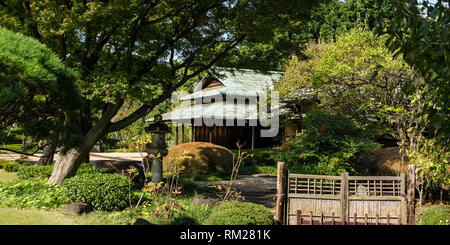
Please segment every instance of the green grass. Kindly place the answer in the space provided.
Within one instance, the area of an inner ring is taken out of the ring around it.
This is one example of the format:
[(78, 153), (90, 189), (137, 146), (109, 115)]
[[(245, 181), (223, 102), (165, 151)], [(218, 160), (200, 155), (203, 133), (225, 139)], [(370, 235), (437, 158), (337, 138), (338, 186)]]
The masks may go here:
[(0, 169), (0, 183), (9, 181), (17, 179), (17, 176), (15, 172), (7, 172), (2, 169)]
[[(421, 226), (422, 225), (450, 225), (450, 205), (448, 204), (440, 204), (436, 205), (429, 205), (424, 207), (423, 215), (420, 221)], [(416, 210), (418, 210), (417, 207)]]
[(34, 209), (0, 208), (0, 225), (122, 225), (131, 224), (135, 221), (129, 218), (124, 212), (121, 213), (117, 212), (111, 213), (94, 211), (88, 214), (80, 215), (81, 216), (66, 213), (62, 210), (51, 210), (49, 211)]

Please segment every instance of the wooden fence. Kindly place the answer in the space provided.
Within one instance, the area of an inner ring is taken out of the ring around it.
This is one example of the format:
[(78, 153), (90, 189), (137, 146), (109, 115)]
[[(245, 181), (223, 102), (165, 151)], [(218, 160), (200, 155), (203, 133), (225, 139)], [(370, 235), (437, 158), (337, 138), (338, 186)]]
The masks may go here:
[(288, 225), (295, 224), (355, 224), (405, 224), (407, 219), (405, 175), (395, 176), (349, 176), (348, 173), (344, 173), (340, 176), (331, 176), (296, 174), (289, 173), (285, 185), (287, 194), (284, 220), (281, 222)]

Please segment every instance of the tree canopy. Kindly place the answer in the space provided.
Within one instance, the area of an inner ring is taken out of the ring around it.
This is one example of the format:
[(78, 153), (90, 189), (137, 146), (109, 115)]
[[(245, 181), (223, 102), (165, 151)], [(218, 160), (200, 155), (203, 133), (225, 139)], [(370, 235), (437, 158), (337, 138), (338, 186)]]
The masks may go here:
[[(286, 0), (276, 1), (247, 0), (243, 1), (231, 0), (116, 0), (106, 1), (60, 0), (26, 1), (2, 0), (0, 4), (0, 22), (3, 27), (32, 36), (48, 46), (69, 66), (80, 71), (81, 90), (86, 106), (79, 116), (79, 128), (84, 134), (84, 142), (69, 153), (71, 160), (63, 158), (59, 161), (65, 161), (64, 174), (54, 174), (51, 178), (51, 183), (59, 183), (67, 176), (73, 175), (81, 162), (87, 155), (93, 144), (101, 137), (108, 133), (122, 129), (150, 112), (159, 104), (169, 98), (171, 94), (189, 80), (198, 76), (229, 54), (232, 50), (245, 41), (252, 42), (264, 42), (270, 40), (277, 29), (285, 23), (304, 19), (312, 7), (320, 2)], [(139, 108), (117, 121), (111, 121), (128, 98), (142, 102)], [(60, 165), (57, 161), (55, 171)]]
[[(71, 69), (66, 67), (52, 51), (35, 39), (1, 28), (0, 30), (0, 132), (5, 129), (15, 124), (20, 125), (26, 134), (41, 139), (50, 137), (50, 131), (67, 131), (62, 136), (74, 131), (64, 128), (64, 121), (68, 115), (74, 115), (79, 111), (81, 104), (81, 97), (76, 86), (77, 74)], [(65, 126), (70, 126), (67, 122)]]
[(448, 150), (450, 146), (450, 77), (450, 12), (449, 8), (450, 2), (447, 0), (438, 0), (433, 3), (429, 1), (423, 1), (419, 4), (416, 0), (392, 0), (388, 1), (384, 1), (384, 5), (392, 7), (395, 13), (391, 18), (382, 22), (378, 31), (389, 34), (390, 38), (386, 40), (391, 51), (397, 55), (403, 55), (406, 62), (412, 66), (424, 79), (425, 83), (420, 89), (424, 95), (430, 96), (428, 100), (421, 102), (425, 112), (421, 115), (424, 123), (430, 126), (430, 135), (437, 138), (436, 142), (440, 144)]

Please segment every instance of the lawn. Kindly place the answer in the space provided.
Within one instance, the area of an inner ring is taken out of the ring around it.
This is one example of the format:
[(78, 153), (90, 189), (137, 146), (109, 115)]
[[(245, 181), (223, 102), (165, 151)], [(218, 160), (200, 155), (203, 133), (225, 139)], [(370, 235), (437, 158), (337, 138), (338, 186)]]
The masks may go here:
[(0, 182), (6, 182), (12, 180), (17, 179), (17, 176), (15, 172), (7, 172), (2, 169), (0, 169)]
[(48, 210), (28, 209), (4, 208), (0, 208), (0, 225), (122, 225), (131, 224), (133, 221), (122, 214), (116, 212), (112, 213), (100, 212), (94, 212), (80, 216), (68, 214), (61, 210), (54, 210), (46, 211)]

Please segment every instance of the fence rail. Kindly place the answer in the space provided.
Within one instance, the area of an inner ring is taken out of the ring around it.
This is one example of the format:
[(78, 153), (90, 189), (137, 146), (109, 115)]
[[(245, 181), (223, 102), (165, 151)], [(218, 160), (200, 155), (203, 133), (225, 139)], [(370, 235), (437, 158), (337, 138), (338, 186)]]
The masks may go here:
[(323, 224), (348, 224), (352, 219), (354, 224), (391, 224), (395, 223), (402, 224), (406, 219), (406, 208), (405, 175), (395, 176), (349, 176), (347, 172), (339, 176), (312, 175), (300, 174), (293, 174), (289, 173), (287, 179), (287, 202), (285, 224), (296, 224), (300, 222), (302, 224)]

